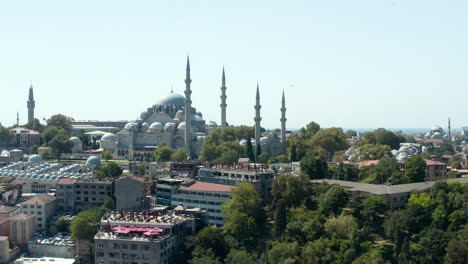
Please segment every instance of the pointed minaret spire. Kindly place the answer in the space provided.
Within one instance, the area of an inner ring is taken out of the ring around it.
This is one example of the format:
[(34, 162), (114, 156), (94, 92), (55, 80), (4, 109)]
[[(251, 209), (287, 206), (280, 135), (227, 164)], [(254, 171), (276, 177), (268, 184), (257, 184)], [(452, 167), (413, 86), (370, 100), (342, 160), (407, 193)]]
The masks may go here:
[(35, 104), (33, 92), (33, 89), (32, 82), (29, 89), (29, 94), (27, 103), (28, 113), (28, 122), (30, 122), (34, 120), (34, 112)]
[(282, 95), (281, 113), (281, 120), (280, 118), (281, 124), (281, 136), (282, 150), (284, 154), (286, 151), (286, 113), (285, 100), (284, 89)]
[(257, 81), (256, 101), (255, 107), (255, 119), (254, 117), (255, 125), (255, 153), (259, 152), (258, 151), (258, 148), (260, 144), (260, 140), (261, 132), (260, 134), (261, 127), (260, 122), (262, 118), (261, 119), (260, 112), (261, 107), (260, 102), (260, 100), (259, 85)]
[(220, 103), (221, 111), (221, 128), (223, 129), (227, 126), (226, 115), (226, 110), (227, 106), (226, 101), (227, 96), (226, 95), (226, 86), (225, 71), (223, 66), (222, 75), (222, 81), (221, 92), (222, 92), (220, 97), (221, 99), (221, 105)]
[(185, 131), (184, 138), (185, 148), (190, 157), (191, 153), (192, 134), (191, 125), (192, 116), (191, 97), (191, 92), (192, 94), (191, 88), (190, 69), (190, 65), (189, 58), (187, 55), (186, 77), (185, 81), (186, 87), (185, 92), (184, 90), (185, 96), (185, 107), (184, 111), (185, 117)]
[(17, 112), (17, 124), (16, 124), (18, 128), (19, 124), (19, 112)]

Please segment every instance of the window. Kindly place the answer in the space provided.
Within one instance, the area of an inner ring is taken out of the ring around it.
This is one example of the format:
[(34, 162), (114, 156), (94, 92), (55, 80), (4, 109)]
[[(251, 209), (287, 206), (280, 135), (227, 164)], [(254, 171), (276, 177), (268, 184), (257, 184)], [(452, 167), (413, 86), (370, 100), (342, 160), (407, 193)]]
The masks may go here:
[(116, 249), (120, 249), (120, 245), (116, 243), (113, 243), (113, 248)]
[(97, 256), (100, 257), (104, 257), (104, 252), (97, 252)]
[(137, 245), (135, 244), (131, 244), (131, 249), (133, 250), (137, 250)]
[(150, 246), (149, 248), (149, 245), (144, 245), (142, 246), (143, 250), (149, 250)]
[(103, 247), (103, 242), (97, 242), (96, 245), (97, 248), (103, 248), (104, 246)]

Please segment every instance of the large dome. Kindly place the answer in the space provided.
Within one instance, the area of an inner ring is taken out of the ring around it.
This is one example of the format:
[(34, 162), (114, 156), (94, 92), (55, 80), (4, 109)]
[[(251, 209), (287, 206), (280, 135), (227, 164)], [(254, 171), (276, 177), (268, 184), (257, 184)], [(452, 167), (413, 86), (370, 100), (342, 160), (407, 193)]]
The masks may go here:
[(115, 134), (111, 133), (107, 133), (105, 134), (101, 137), (100, 141), (107, 141), (116, 142), (117, 140), (117, 136)]
[(101, 161), (99, 157), (95, 156), (92, 156), (88, 158), (86, 162), (86, 165), (93, 167), (98, 165), (101, 164)]
[(34, 154), (30, 156), (28, 160), (28, 162), (34, 163), (38, 163), (42, 162), (42, 158), (38, 155), (36, 154)]
[(156, 102), (156, 105), (184, 105), (185, 103), (185, 99), (183, 95), (176, 93), (172, 92), (170, 93)]

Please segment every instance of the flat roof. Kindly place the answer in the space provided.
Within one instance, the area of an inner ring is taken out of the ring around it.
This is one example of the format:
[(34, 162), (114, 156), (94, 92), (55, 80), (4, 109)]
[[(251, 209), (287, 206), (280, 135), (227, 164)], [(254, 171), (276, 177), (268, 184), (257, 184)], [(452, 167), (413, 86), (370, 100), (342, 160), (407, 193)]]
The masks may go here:
[(180, 190), (195, 191), (219, 192), (231, 192), (234, 187), (234, 186), (219, 184), (211, 183), (196, 181), (195, 183), (189, 186), (180, 186), (179, 188)]
[[(430, 189), (434, 185), (435, 181), (414, 183), (395, 185), (383, 185), (362, 183), (329, 179), (321, 179), (317, 180), (312, 180), (313, 183), (321, 183), (336, 184), (347, 188), (351, 191), (365, 192), (377, 195), (386, 195), (402, 193), (421, 192)], [(453, 179), (449, 179), (445, 180), (448, 182), (458, 181), (465, 184), (468, 183), (468, 178), (457, 178)]]

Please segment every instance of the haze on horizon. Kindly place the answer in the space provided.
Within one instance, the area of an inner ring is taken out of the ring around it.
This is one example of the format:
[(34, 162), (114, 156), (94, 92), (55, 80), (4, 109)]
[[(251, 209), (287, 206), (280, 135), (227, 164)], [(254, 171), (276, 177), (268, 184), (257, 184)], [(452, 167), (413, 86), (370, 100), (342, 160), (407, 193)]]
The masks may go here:
[(430, 1), (424, 0), (404, 1), (376, 0), (338, 1), (151, 1), (89, 1), (71, 2), (46, 0), (42, 1), (9, 1), (0, 3), (0, 69), (1, 73), (0, 84), (0, 123), (9, 126), (16, 123), (16, 112), (20, 112), (20, 123), (27, 123), (26, 103), (30, 79), (33, 83), (37, 118), (47, 117), (60, 112), (79, 120), (133, 120), (173, 88), (183, 95), (186, 57), (190, 53), (193, 106), (202, 112), (206, 120), (220, 122), (220, 101), (221, 71), (224, 64), (227, 81), (227, 119), (230, 124), (253, 125), (256, 82), (260, 83), (262, 111), (262, 126), (269, 128), (279, 127), (281, 91), (286, 90), (287, 128), (300, 128), (312, 120), (324, 127), (336, 126), (360, 128), (381, 127), (392, 128), (446, 126), (447, 118), (451, 116), (453, 129), (468, 124), (466, 98), (468, 87), (468, 35), (464, 33), (468, 27), (468, 1)]

